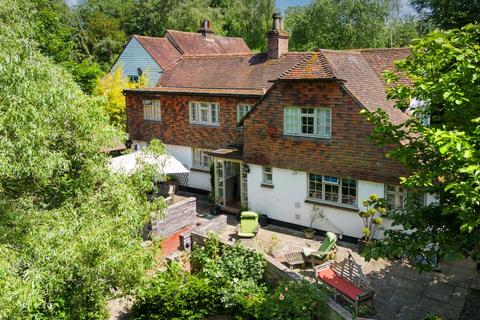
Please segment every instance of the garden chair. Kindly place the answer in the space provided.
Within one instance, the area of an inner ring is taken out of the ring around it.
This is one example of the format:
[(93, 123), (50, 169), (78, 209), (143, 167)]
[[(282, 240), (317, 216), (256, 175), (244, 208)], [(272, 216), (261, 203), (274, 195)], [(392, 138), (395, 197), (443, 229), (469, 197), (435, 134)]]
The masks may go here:
[(336, 244), (337, 238), (335, 234), (331, 232), (327, 232), (325, 239), (318, 250), (313, 249), (308, 247), (303, 247), (303, 252), (306, 258), (312, 265), (315, 270), (315, 264), (320, 264), (326, 261), (335, 259), (336, 249)]
[(250, 212), (246, 211), (248, 212), (242, 212), (240, 218), (240, 226), (238, 234), (239, 237), (246, 238), (251, 238), (255, 236), (258, 231), (259, 227), (258, 218), (258, 214), (254, 212)]
[(316, 279), (321, 281), (333, 290), (334, 296), (334, 300), (336, 300), (338, 294), (348, 302), (354, 305), (355, 315), (358, 315), (358, 308), (359, 304), (364, 303), (373, 299), (375, 294), (374, 290), (370, 285), (368, 280), (364, 275), (359, 264), (356, 263), (349, 251), (348, 257), (341, 262), (329, 261), (315, 268)]

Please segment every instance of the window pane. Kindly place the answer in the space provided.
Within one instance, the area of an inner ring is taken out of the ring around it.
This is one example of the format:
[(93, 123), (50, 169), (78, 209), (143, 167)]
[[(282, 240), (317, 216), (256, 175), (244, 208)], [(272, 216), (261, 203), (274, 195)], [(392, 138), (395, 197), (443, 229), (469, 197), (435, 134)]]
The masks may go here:
[(212, 123), (216, 123), (218, 122), (217, 115), (217, 105), (215, 104), (211, 104), (211, 121)]
[(197, 112), (198, 112), (197, 109), (198, 107), (196, 103), (191, 103), (191, 110), (190, 115), (191, 117), (191, 121), (194, 122), (198, 121)]
[(357, 206), (357, 193), (356, 180), (350, 179), (342, 179), (342, 203), (345, 204)]
[(329, 201), (338, 202), (339, 196), (339, 187), (336, 185), (325, 184), (325, 200)]
[(286, 134), (296, 134), (300, 133), (300, 108), (296, 107), (285, 107), (284, 110), (284, 129)]
[(308, 196), (309, 198), (313, 198), (322, 200), (322, 175), (310, 174), (308, 176), (309, 181), (308, 186), (309, 184)]
[(331, 111), (330, 109), (322, 108), (318, 108), (316, 109), (317, 119), (317, 123), (316, 132), (318, 136), (325, 138), (329, 138), (331, 134), (331, 130), (330, 125), (331, 121), (330, 116), (331, 118)]
[(263, 183), (267, 184), (271, 184), (273, 183), (273, 179), (272, 168), (270, 167), (263, 167)]
[(323, 182), (334, 184), (338, 184), (339, 182), (339, 178), (337, 177), (327, 176), (323, 176)]

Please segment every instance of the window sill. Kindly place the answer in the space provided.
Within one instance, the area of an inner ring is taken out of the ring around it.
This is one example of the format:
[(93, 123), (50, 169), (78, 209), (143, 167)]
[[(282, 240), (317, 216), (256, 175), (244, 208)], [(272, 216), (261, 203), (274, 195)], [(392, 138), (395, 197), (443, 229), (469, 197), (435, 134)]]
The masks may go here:
[(354, 212), (359, 212), (359, 211), (358, 207), (332, 202), (321, 200), (309, 198), (307, 198), (306, 200), (305, 198), (305, 203), (313, 204), (322, 205), (329, 207), (340, 209), (342, 209)]
[(325, 143), (331, 142), (332, 138), (331, 136), (327, 138), (323, 137), (308, 135), (301, 135), (287, 134), (283, 134), (284, 139), (285, 138), (289, 138), (299, 140), (309, 140), (323, 142), (327, 142)]
[(220, 127), (220, 125), (218, 122), (217, 124), (213, 123), (203, 123), (195, 122), (191, 122), (188, 124), (195, 126), (212, 127), (217, 128), (215, 127)]
[(162, 122), (160, 118), (160, 120), (146, 119), (144, 119), (144, 122), (153, 123), (160, 123)]
[(200, 172), (205, 173), (209, 173), (210, 171), (209, 169), (194, 167), (193, 167), (189, 169), (191, 170), (189, 171)]
[(274, 185), (273, 184), (261, 183), (260, 187), (261, 185), (261, 187), (273, 189), (274, 187)]

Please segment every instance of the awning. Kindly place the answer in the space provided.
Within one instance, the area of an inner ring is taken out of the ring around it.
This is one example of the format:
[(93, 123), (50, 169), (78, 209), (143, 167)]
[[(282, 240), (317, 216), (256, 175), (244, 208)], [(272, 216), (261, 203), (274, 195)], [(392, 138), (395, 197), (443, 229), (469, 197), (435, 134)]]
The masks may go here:
[(142, 162), (150, 164), (158, 165), (160, 175), (161, 174), (168, 174), (189, 173), (190, 171), (186, 168), (176, 159), (170, 155), (165, 155), (157, 156), (147, 155), (140, 151), (116, 157), (110, 159), (110, 165), (111, 169), (115, 172), (122, 172), (126, 174), (131, 174), (137, 169), (141, 167)]
[(213, 157), (228, 159), (237, 160), (243, 160), (243, 152), (241, 149), (235, 148), (230, 148), (226, 147), (228, 148), (222, 148), (211, 151), (208, 151), (207, 154)]

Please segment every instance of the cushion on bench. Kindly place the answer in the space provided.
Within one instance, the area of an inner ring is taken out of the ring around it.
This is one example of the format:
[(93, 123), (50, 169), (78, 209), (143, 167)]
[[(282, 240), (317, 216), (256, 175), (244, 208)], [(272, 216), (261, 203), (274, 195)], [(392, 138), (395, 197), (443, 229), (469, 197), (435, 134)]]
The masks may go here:
[(339, 276), (330, 268), (326, 268), (319, 271), (317, 275), (323, 281), (333, 287), (340, 292), (349, 298), (354, 300), (361, 294), (365, 291), (356, 286), (351, 282), (346, 279)]

